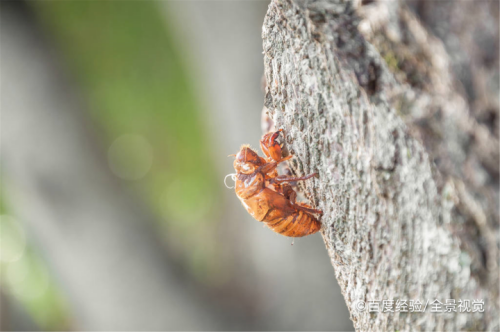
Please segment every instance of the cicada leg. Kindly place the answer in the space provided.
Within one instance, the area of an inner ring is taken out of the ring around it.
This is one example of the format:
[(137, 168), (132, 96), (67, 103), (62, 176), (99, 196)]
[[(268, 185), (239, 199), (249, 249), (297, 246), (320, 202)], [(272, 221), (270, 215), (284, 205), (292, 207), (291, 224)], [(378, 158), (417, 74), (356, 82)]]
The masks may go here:
[(293, 182), (306, 180), (316, 176), (317, 174), (318, 173), (313, 173), (308, 175), (300, 177), (282, 176), (278, 176), (273, 178), (270, 182), (271, 183), (276, 183)]
[(314, 173), (303, 177), (288, 177), (280, 176), (271, 180), (276, 180), (284, 182), (280, 188), (282, 193), (284, 197), (288, 199), (293, 206), (298, 209), (309, 213), (316, 214), (323, 214), (323, 210), (314, 209), (309, 205), (304, 203), (300, 203), (296, 202), (297, 193), (293, 189), (290, 184), (285, 182), (291, 182), (308, 179), (316, 175), (316, 173)]
[(274, 161), (279, 162), (282, 158), (282, 148), (277, 140), (282, 129), (278, 130), (279, 131), (269, 133), (263, 136), (260, 142), (261, 149), (266, 156), (269, 161)]
[(259, 167), (259, 171), (260, 171), (265, 174), (268, 174), (272, 172), (277, 169), (278, 164), (288, 160), (292, 158), (294, 156), (290, 155), (284, 158), (279, 161), (268, 163)]
[(309, 213), (318, 214), (323, 214), (323, 211), (321, 210), (312, 208), (310, 205), (303, 203), (297, 203), (297, 202), (293, 204), (295, 208)]

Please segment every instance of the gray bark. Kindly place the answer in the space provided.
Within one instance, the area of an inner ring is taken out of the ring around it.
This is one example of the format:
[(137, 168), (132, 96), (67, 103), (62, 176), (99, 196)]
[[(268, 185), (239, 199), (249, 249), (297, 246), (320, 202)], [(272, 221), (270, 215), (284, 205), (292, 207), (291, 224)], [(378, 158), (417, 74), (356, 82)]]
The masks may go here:
[[(319, 172), (319, 178), (301, 188), (312, 203), (324, 211), (322, 235), (355, 327), (359, 330), (473, 330), (498, 329), (498, 238), (494, 231), (498, 229), (498, 139), (487, 127), (475, 120), (462, 96), (455, 91), (446, 50), (404, 7), (395, 2), (381, 2), (356, 12), (356, 3), (337, 1), (307, 1), (296, 4), (288, 0), (272, 0), (263, 27), (263, 37), (266, 89), (265, 106), (276, 127), (285, 129), (290, 152), (296, 155), (290, 166), (296, 174)], [(425, 303), (436, 299), (444, 303), (448, 299), (483, 299), (485, 312), (439, 314), (430, 311), (409, 313), (370, 312), (357, 309), (358, 302), (378, 300), (419, 300)]]

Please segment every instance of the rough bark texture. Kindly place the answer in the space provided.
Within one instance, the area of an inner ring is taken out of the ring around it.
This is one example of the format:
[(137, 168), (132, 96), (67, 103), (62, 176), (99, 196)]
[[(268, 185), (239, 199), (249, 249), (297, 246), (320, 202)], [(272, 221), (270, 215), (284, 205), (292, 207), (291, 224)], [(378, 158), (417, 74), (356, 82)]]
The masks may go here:
[[(369, 8), (356, 11), (357, 3), (338, 1), (307, 1), (297, 4), (287, 0), (272, 0), (263, 27), (263, 37), (266, 89), (265, 107), (277, 127), (286, 129), (289, 150), (296, 155), (290, 166), (298, 174), (318, 172), (320, 178), (302, 188), (308, 198), (324, 211), (322, 234), (355, 327), (359, 330), (461, 330), (498, 329), (498, 239), (495, 232), (498, 228), (498, 136), (470, 115), (468, 103), (455, 91), (447, 53), (440, 40), (431, 36), (409, 11), (395, 1), (377, 3)], [(448, 299), (484, 299), (485, 313), (433, 313), (428, 305), (426, 312), (412, 313), (357, 311), (358, 301), (385, 300), (418, 300), (430, 303), (436, 299), (443, 303)]]

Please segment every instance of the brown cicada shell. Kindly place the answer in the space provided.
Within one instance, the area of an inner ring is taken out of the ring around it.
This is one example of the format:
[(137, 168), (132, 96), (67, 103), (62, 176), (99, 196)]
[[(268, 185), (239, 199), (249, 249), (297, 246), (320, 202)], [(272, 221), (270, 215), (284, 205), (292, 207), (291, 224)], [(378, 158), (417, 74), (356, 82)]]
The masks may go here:
[(265, 158), (261, 157), (248, 146), (242, 146), (239, 152), (235, 156), (234, 167), (237, 173), (235, 179), (236, 183), (235, 188), (236, 194), (249, 213), (257, 220), (263, 222), (274, 231), (280, 234), (291, 237), (300, 237), (316, 233), (321, 227), (321, 223), (313, 214), (322, 214), (321, 210), (314, 209), (306, 204), (296, 202), (296, 193), (289, 183), (306, 180), (314, 177), (316, 173), (301, 177), (279, 176), (277, 170), (279, 164), (292, 158), (292, 156), (282, 157), (283, 142), (280, 144), (279, 139), (282, 129), (264, 135), (260, 142)]

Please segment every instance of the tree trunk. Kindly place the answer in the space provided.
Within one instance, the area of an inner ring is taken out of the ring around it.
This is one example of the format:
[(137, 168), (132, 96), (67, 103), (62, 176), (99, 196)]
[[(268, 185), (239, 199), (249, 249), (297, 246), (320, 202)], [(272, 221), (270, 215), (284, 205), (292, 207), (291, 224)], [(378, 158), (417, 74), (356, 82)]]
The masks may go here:
[[(470, 113), (468, 104), (455, 88), (446, 51), (440, 40), (430, 35), (409, 10), (395, 1), (375, 3), (358, 9), (359, 3), (320, 0), (294, 3), (289, 0), (272, 0), (263, 25), (263, 40), (266, 87), (265, 108), (277, 127), (285, 129), (289, 151), (296, 156), (289, 165), (296, 174), (319, 172), (319, 178), (301, 188), (312, 203), (324, 211), (322, 234), (356, 330), (473, 330), (498, 329), (498, 239), (494, 231), (498, 229), (498, 134), (476, 120)], [(463, 313), (458, 300), (484, 300), (484, 306), (471, 306), (472, 312)], [(406, 300), (421, 300), (423, 312), (395, 306)], [(432, 310), (446, 311), (444, 304), (453, 298), (456, 302), (456, 312), (437, 313)], [(444, 303), (442, 308), (433, 306), (435, 300)], [(378, 301), (380, 309), (368, 308)]]

